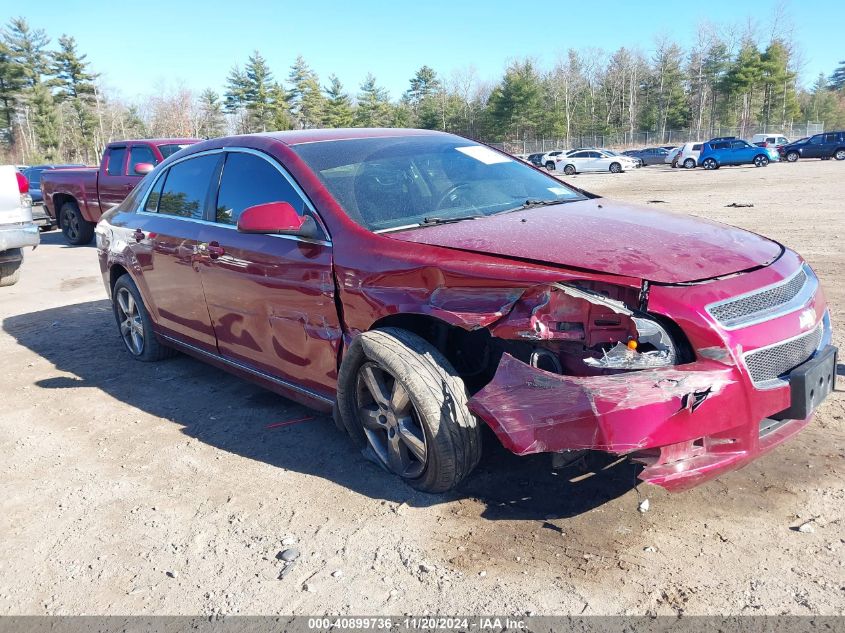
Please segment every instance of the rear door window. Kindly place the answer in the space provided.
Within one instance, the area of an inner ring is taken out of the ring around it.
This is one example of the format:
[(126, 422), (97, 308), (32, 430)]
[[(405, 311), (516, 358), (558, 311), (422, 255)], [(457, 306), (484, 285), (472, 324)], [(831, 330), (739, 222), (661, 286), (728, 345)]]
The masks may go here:
[(175, 164), (168, 170), (158, 203), (158, 213), (194, 219), (204, 219), (206, 204), (212, 178), (215, 173), (220, 157), (219, 153), (194, 158)]
[(692, 147), (692, 151), (701, 151), (702, 147), (702, 144), (694, 144)]
[(300, 215), (304, 212), (305, 203), (288, 180), (268, 161), (252, 154), (237, 152), (229, 152), (226, 157), (215, 207), (215, 220), (223, 224), (236, 225), (239, 215), (248, 207), (271, 202), (289, 202)]
[(124, 165), (126, 153), (126, 147), (113, 147), (108, 150), (107, 164), (107, 168), (106, 170), (108, 175), (117, 176), (124, 175)]

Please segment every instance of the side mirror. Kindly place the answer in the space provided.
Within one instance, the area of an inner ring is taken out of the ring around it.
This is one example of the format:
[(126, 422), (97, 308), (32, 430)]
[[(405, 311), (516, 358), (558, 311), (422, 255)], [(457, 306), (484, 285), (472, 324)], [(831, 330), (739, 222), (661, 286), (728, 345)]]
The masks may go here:
[(314, 219), (309, 216), (303, 216), (298, 214), (291, 204), (285, 202), (270, 202), (249, 207), (240, 214), (237, 224), (237, 231), (244, 233), (275, 234), (292, 235), (315, 239), (321, 239), (322, 235)]
[(154, 170), (154, 165), (150, 163), (145, 162), (136, 163), (133, 167), (133, 173), (140, 175), (145, 175), (149, 173)]

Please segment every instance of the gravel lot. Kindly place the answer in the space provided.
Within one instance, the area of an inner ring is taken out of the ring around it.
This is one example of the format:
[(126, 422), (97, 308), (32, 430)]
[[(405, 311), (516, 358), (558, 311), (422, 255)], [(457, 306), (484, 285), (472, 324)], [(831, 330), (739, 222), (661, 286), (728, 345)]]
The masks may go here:
[[(132, 362), (122, 348), (100, 278), (93, 247), (69, 248), (55, 232), (26, 260), (19, 285), (0, 290), (2, 380), (0, 402), (0, 614), (215, 614), (220, 613), (463, 614), (476, 612), (558, 614), (845, 614), (845, 432), (843, 387), (821, 407), (814, 423), (795, 440), (749, 466), (688, 492), (674, 495), (636, 483), (632, 466), (596, 458), (583, 470), (551, 471), (546, 457), (517, 458), (488, 441), (483, 462), (459, 492), (441, 498), (416, 493), (362, 458), (326, 418), (185, 356), (154, 365)], [(801, 252), (821, 276), (832, 308), (837, 344), (842, 348), (845, 301), (845, 163), (808, 161), (765, 168), (725, 168), (713, 173), (652, 167), (625, 174), (578, 175), (570, 179), (579, 186), (618, 199), (691, 212), (767, 234)], [(281, 580), (283, 543), (294, 543), (300, 553)], [(648, 513), (636, 511), (643, 498), (651, 500)], [(753, 208), (728, 208), (734, 203), (753, 203)], [(809, 520), (812, 532), (796, 531)]]

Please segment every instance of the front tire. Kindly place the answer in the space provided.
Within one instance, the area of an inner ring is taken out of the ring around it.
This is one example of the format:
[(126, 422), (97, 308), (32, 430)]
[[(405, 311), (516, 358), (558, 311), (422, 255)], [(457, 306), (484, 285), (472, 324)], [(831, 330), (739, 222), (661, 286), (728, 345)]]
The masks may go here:
[(799, 157), (799, 153), (795, 151), (790, 151), (785, 155), (786, 161), (795, 163), (794, 162), (798, 161)]
[(473, 470), (481, 456), (481, 436), (478, 422), (467, 407), (468, 396), (463, 382), (449, 362), (438, 350), (419, 336), (399, 328), (384, 328), (363, 333), (352, 343), (342, 363), (338, 383), (338, 408), (343, 425), (350, 435), (369, 457), (416, 489), (431, 493), (442, 493), (455, 487)]
[(845, 160), (845, 149), (838, 149), (834, 154), (834, 158), (839, 161)]
[(94, 235), (95, 224), (84, 219), (75, 201), (68, 201), (63, 204), (60, 211), (59, 222), (62, 232), (69, 243), (73, 245), (85, 245), (91, 242)]
[(616, 162), (613, 162), (609, 167), (609, 168), (610, 173), (614, 173), (614, 174), (622, 172), (622, 168), (620, 164)]
[(164, 346), (157, 338), (153, 330), (152, 322), (137, 286), (128, 274), (123, 274), (115, 283), (112, 293), (113, 312), (118, 325), (119, 332), (126, 348), (134, 359), (144, 362), (154, 362), (168, 358), (176, 354), (174, 349)]
[(686, 169), (691, 169), (695, 168), (696, 164), (694, 159), (690, 158), (687, 158), (683, 163), (683, 167)]
[(706, 158), (702, 163), (702, 167), (706, 170), (714, 170), (718, 168), (718, 164), (715, 159), (711, 158)]

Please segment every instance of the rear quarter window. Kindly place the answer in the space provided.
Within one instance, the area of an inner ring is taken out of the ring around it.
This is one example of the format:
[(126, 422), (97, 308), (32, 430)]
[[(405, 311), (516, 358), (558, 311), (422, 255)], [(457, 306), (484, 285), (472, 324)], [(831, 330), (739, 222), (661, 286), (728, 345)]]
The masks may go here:
[(696, 144), (692, 146), (692, 151), (701, 151), (702, 147), (702, 144)]
[(107, 166), (106, 170), (108, 175), (118, 176), (123, 175), (123, 166), (125, 161), (126, 151), (126, 147), (117, 147), (108, 149)]

